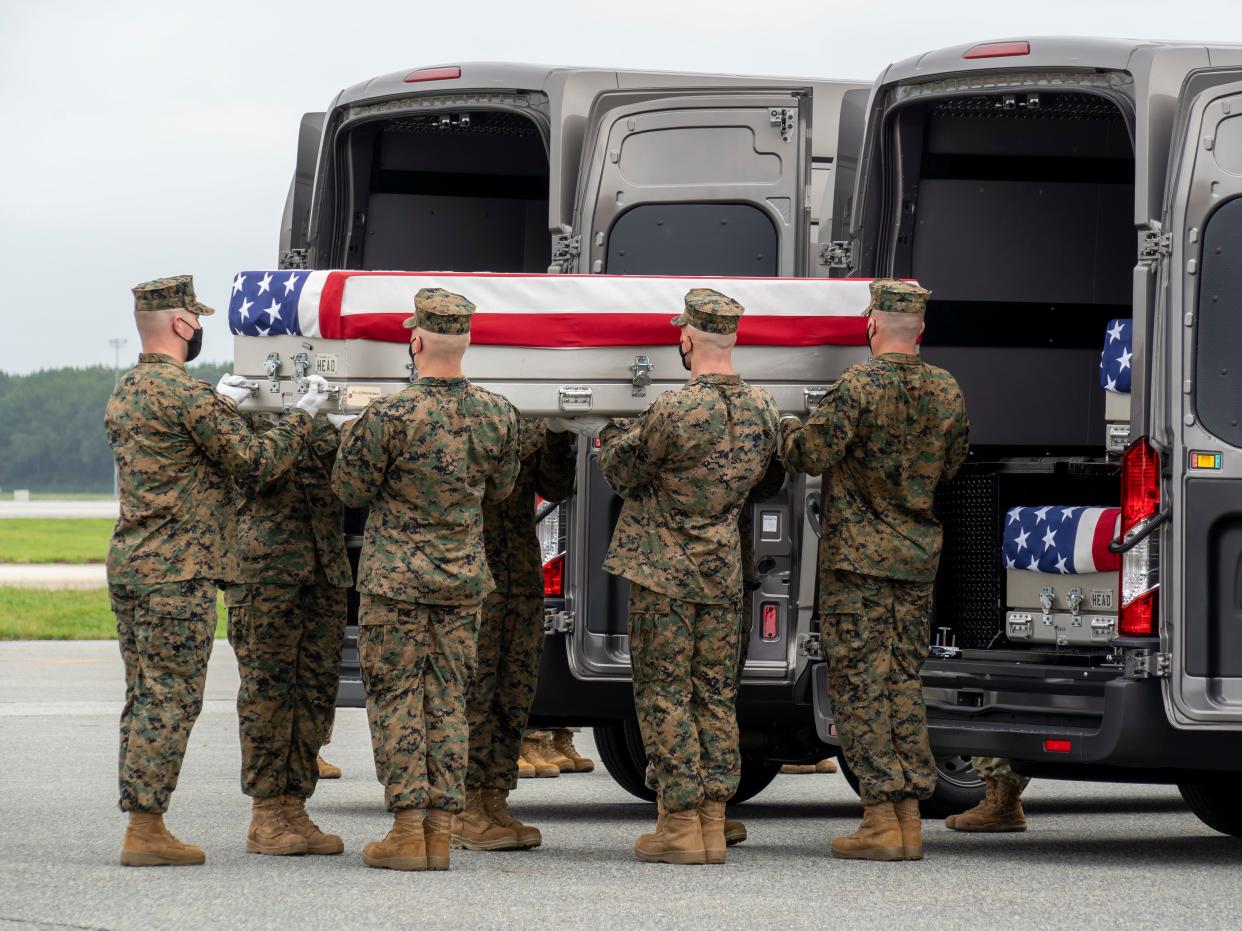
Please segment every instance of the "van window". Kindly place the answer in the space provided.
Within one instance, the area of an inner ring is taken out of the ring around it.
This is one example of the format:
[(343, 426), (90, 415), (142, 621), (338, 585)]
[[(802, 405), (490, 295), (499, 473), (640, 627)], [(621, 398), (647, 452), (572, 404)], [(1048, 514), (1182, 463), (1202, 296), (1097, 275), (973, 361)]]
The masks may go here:
[(622, 214), (614, 223), (609, 233), (605, 272), (615, 274), (695, 276), (699, 275), (768, 277), (778, 275), (778, 233), (771, 220), (757, 207), (745, 204), (662, 203), (639, 205)]
[(1197, 335), (1196, 384), (1197, 413), (1203, 427), (1232, 445), (1242, 447), (1242, 259), (1242, 198), (1235, 198), (1222, 205), (1211, 214), (1204, 231), (1197, 306), (1199, 322)]

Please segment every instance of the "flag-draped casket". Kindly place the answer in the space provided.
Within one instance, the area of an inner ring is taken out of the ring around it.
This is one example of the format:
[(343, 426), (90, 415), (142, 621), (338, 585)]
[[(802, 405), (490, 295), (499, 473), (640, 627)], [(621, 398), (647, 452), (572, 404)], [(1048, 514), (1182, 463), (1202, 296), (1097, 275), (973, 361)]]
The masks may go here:
[(254, 397), (247, 406), (276, 410), (297, 400), (306, 374), (321, 374), (332, 384), (337, 399), (329, 409), (356, 410), (376, 397), (400, 390), (409, 381), (408, 331), (402, 326), (418, 289), (440, 287), (464, 295), (477, 306), (464, 368), (468, 378), (508, 397), (524, 414), (539, 415), (587, 413), (619, 416), (642, 411), (659, 392), (676, 388), (687, 378), (676, 350), (678, 331), (669, 321), (682, 310), (684, 293), (694, 287), (713, 287), (743, 304), (747, 310), (739, 328), (735, 364), (742, 377), (771, 391), (783, 411), (806, 413), (845, 367), (866, 357), (865, 310), (870, 296), (867, 279), (786, 279), (280, 270), (240, 272), (234, 279), (229, 308), (230, 327), (235, 336), (235, 370), (255, 382)]

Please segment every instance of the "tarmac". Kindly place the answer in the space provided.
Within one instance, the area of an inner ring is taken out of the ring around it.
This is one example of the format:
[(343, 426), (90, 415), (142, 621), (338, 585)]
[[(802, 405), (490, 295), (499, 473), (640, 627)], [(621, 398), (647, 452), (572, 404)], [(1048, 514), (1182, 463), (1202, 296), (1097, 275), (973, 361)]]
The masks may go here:
[[(390, 823), (374, 773), (364, 710), (341, 708), (327, 757), (344, 768), (344, 779), (322, 782), (309, 810), (324, 829), (344, 835), (347, 851), (340, 857), (266, 858), (244, 852), (249, 802), (240, 794), (235, 661), (226, 642), (215, 642), (204, 702), (167, 823), (180, 837), (205, 846), (209, 862), (198, 868), (126, 869), (117, 864), (124, 822), (115, 805), (117, 722), (124, 689), (115, 642), (0, 643), (0, 931), (10, 928), (452, 928), (974, 928), (1235, 928), (1242, 903), (1242, 842), (1216, 834), (1193, 818), (1173, 787), (1034, 782), (1027, 794), (1028, 834), (958, 835), (931, 821), (926, 826), (927, 859), (918, 863), (879, 864), (831, 860), (830, 838), (853, 829), (859, 815), (858, 801), (840, 776), (781, 776), (758, 798), (730, 812), (747, 822), (751, 837), (720, 867), (678, 867), (639, 863), (630, 850), (636, 836), (652, 827), (654, 808), (625, 794), (600, 767), (594, 774), (522, 781), (510, 800), (517, 816), (544, 831), (544, 847), (525, 853), (458, 853), (448, 873), (404, 873), (367, 869), (358, 854), (363, 842), (382, 836)], [(580, 751), (595, 754), (587, 729), (578, 738)]]

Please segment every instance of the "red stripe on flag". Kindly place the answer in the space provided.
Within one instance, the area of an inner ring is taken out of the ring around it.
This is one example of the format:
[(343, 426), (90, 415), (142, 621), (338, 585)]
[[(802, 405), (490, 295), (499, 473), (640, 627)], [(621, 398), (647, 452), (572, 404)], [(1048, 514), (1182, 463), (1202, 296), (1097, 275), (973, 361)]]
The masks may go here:
[[(346, 282), (353, 273), (347, 272), (329, 272), (320, 296), (319, 317), (319, 329), (320, 337), (326, 339), (342, 339), (347, 337), (343, 332), (341, 312), (343, 292)], [(397, 326), (400, 331), (402, 318), (397, 318)]]
[(1101, 516), (1096, 525), (1092, 542), (1092, 554), (1096, 572), (1114, 572), (1120, 570), (1120, 555), (1109, 551), (1108, 544), (1114, 540), (1117, 529), (1117, 522), (1120, 515), (1120, 509), (1106, 509)]
[[(670, 325), (671, 315), (644, 313), (553, 314), (474, 314), (470, 335), (474, 344), (553, 348), (664, 345), (677, 343), (678, 329)], [(773, 316), (742, 319), (737, 345), (766, 346), (866, 346), (866, 317), (840, 316)], [(403, 327), (401, 313), (339, 314), (339, 295), (341, 284), (335, 294), (337, 313), (332, 317), (321, 307), (320, 328), (323, 338), (353, 338), (395, 342), (408, 342), (410, 332)], [(325, 286), (323, 304), (327, 305), (335, 274)], [(334, 331), (329, 333), (329, 320)]]

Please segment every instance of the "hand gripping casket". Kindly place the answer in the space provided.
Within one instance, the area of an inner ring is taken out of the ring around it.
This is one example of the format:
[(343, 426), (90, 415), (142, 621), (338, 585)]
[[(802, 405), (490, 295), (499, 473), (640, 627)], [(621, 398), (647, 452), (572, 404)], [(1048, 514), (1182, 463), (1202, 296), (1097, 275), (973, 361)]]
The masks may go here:
[(1010, 640), (1071, 646), (1106, 646), (1117, 632), (1117, 592), (1120, 557), (1107, 550), (1120, 528), (1120, 509), (1103, 507), (1036, 506), (1012, 508), (1006, 516), (1002, 556), (1006, 572), (1006, 634)]
[(325, 271), (243, 271), (234, 278), (228, 318), (235, 337), (235, 371), (252, 381), (252, 397), (244, 406), (275, 411), (291, 405), (305, 390), (305, 376), (316, 373), (329, 381), (334, 397), (328, 409), (357, 411), (375, 398), (401, 390), (413, 378), (403, 320), (413, 312), (413, 297), (420, 288), (438, 287), (464, 295), (476, 306), (464, 368), (467, 378), (507, 397), (524, 413), (537, 416), (588, 414), (619, 416), (641, 412), (659, 392), (678, 388), (687, 378), (677, 352), (678, 330), (669, 321), (681, 312), (687, 290), (708, 286), (728, 295), (746, 307), (733, 360), (743, 378), (770, 391), (783, 412), (805, 413), (816, 405), (827, 387), (848, 366), (866, 357), (865, 310), (869, 301), (868, 279), (785, 279)]

